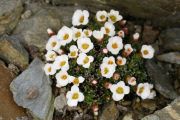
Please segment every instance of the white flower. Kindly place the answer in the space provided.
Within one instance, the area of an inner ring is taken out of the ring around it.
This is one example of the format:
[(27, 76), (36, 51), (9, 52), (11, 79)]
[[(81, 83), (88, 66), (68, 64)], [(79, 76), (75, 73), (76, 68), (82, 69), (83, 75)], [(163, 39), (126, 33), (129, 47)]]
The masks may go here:
[(119, 56), (118, 55), (116, 63), (121, 66), (126, 64), (126, 60), (127, 62), (126, 58)]
[(55, 50), (59, 49), (61, 45), (57, 36), (55, 35), (54, 35), (50, 37), (46, 45), (46, 49), (47, 51), (51, 50)]
[(103, 10), (104, 11), (99, 11), (96, 13), (96, 17), (97, 21), (101, 22), (105, 22), (107, 18), (107, 12)]
[(60, 40), (61, 45), (63, 45), (64, 46), (72, 41), (73, 34), (72, 30), (68, 27), (66, 26), (64, 26), (59, 30), (57, 35)]
[(56, 69), (59, 69), (67, 71), (69, 69), (68, 56), (64, 54), (63, 55), (57, 56), (53, 64)]
[(112, 54), (117, 55), (119, 52), (123, 47), (122, 38), (117, 36), (116, 36), (109, 38), (107, 46), (107, 48)]
[(136, 78), (134, 77), (127, 77), (127, 81), (129, 85), (134, 86), (136, 85)]
[(78, 48), (82, 51), (80, 52), (87, 53), (91, 50), (92, 50), (94, 46), (90, 39), (91, 38), (81, 38), (77, 40), (77, 42)]
[(84, 53), (80, 53), (78, 58), (77, 59), (77, 64), (80, 65), (81, 65), (85, 68), (89, 68), (92, 61), (93, 63), (94, 59), (92, 56), (88, 56)]
[(72, 22), (73, 26), (86, 25), (89, 21), (89, 12), (86, 10), (76, 10), (73, 15), (72, 20)]
[(68, 54), (69, 58), (77, 58), (78, 54), (78, 49), (75, 45), (71, 45), (70, 48), (70, 53)]
[(82, 102), (84, 100), (84, 96), (82, 92), (79, 91), (79, 87), (75, 85), (74, 84), (71, 88), (71, 91), (68, 91), (66, 95), (67, 101), (68, 106), (73, 107), (73, 106), (77, 106), (78, 102)]
[(124, 38), (125, 36), (125, 34), (123, 30), (121, 30), (117, 33), (119, 37)]
[(153, 89), (153, 85), (148, 83), (142, 83), (138, 84), (138, 85), (137, 89), (136, 94), (142, 98), (143, 99), (150, 99), (154, 97), (155, 95), (154, 91), (152, 94), (151, 91), (152, 87)]
[(85, 78), (84, 78), (81, 76), (78, 77), (70, 76), (70, 81), (75, 85), (79, 86), (79, 84), (84, 82)]
[(126, 86), (124, 82), (125, 81), (121, 81), (116, 84), (111, 85), (110, 88), (110, 89), (113, 94), (112, 96), (113, 100), (118, 101), (123, 99), (124, 97), (124, 95), (129, 94), (130, 90), (129, 86)]
[(112, 66), (105, 63), (103, 63), (100, 65), (101, 73), (101, 74), (103, 77), (110, 78), (112, 77), (115, 71), (115, 66)]
[(73, 39), (75, 42), (78, 38), (79, 39), (83, 37), (83, 34), (82, 29), (78, 29), (73, 27), (72, 29), (73, 33)]
[(60, 49), (55, 50), (55, 52), (56, 52), (60, 55), (64, 53), (64, 51), (63, 50), (59, 48)]
[(52, 64), (48, 63), (46, 63), (44, 67), (44, 72), (45, 70), (46, 75), (54, 75), (56, 72), (56, 70)]
[(104, 57), (103, 59), (103, 63), (108, 64), (108, 65), (116, 67), (117, 66), (115, 62), (115, 58), (112, 56), (108, 57)]
[(132, 51), (133, 53), (133, 49), (131, 45), (132, 44), (125, 44), (124, 46), (125, 52), (129, 53), (129, 55)]
[(57, 73), (55, 77), (56, 77), (57, 82), (56, 86), (58, 87), (62, 87), (68, 85), (66, 84), (70, 83), (70, 77), (67, 72), (68, 71), (61, 70), (61, 71)]
[(114, 36), (115, 34), (115, 27), (112, 23), (108, 22), (107, 21), (104, 25), (104, 27), (101, 27), (101, 31), (105, 34), (107, 34), (109, 36)]
[(92, 33), (92, 30), (88, 29), (84, 29), (83, 32), (83, 36), (86, 37), (91, 37)]
[(45, 54), (46, 60), (47, 61), (54, 61), (57, 56), (57, 54), (53, 51), (47, 51), (46, 56)]
[(94, 30), (93, 33), (93, 37), (98, 40), (100, 41), (101, 40), (104, 38), (104, 33), (102, 31)]
[(151, 45), (143, 45), (141, 49), (141, 53), (143, 58), (149, 59), (153, 58), (155, 50), (154, 49)]
[(134, 33), (133, 35), (133, 39), (136, 40), (138, 40), (140, 36), (139, 33)]
[(149, 96), (148, 95), (148, 99), (153, 99), (156, 95), (156, 94), (155, 90), (151, 90), (151, 92)]
[(109, 14), (108, 12), (108, 21), (114, 23), (118, 21), (122, 20), (122, 16), (120, 14), (119, 16), (119, 11), (111, 10)]
[(108, 49), (107, 48), (103, 48), (102, 52), (105, 54), (109, 53), (108, 52)]

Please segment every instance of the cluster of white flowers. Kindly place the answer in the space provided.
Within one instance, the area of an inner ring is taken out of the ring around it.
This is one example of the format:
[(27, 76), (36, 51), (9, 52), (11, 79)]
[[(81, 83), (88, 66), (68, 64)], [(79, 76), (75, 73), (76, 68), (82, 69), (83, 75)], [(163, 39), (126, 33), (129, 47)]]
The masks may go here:
[[(67, 104), (70, 106), (76, 106), (78, 102), (84, 101), (84, 95), (79, 90), (79, 84), (84, 82), (85, 78), (81, 76), (73, 76), (68, 74), (69, 67), (69, 59), (76, 59), (77, 64), (87, 69), (89, 68), (91, 64), (94, 60), (94, 57), (87, 54), (94, 48), (94, 43), (90, 40), (92, 35), (96, 40), (101, 41), (103, 40), (104, 36), (109, 36), (108, 42), (106, 48), (103, 49), (103, 53), (107, 54), (109, 52), (113, 55), (109, 57), (104, 57), (101, 66), (100, 64), (101, 75), (106, 78), (111, 78), (116, 70), (117, 65), (120, 66), (125, 65), (127, 61), (125, 57), (129, 56), (133, 51), (131, 44), (123, 44), (123, 38), (126, 36), (123, 30), (116, 32), (115, 29), (115, 23), (123, 19), (121, 15), (120, 15), (118, 11), (112, 10), (109, 13), (103, 10), (96, 13), (96, 20), (105, 24), (100, 30), (92, 30), (88, 28), (86, 29), (80, 29), (79, 26), (83, 26), (88, 24), (89, 20), (89, 12), (86, 10), (76, 10), (73, 15), (72, 20), (72, 27), (63, 26), (58, 32), (57, 35), (52, 35), (49, 39), (46, 45), (47, 52), (45, 56), (47, 63), (44, 68), (46, 75), (55, 75), (57, 82), (56, 86), (61, 87), (65, 86), (70, 83), (73, 83), (73, 86), (71, 87), (71, 91), (67, 92), (66, 98), (68, 99)], [(126, 86), (124, 82), (121, 81), (115, 84), (110, 87), (111, 92), (113, 93), (112, 98), (116, 101), (123, 99), (124, 95), (129, 93), (130, 90), (128, 86)], [(150, 92), (153, 86), (147, 83), (142, 84), (138, 84), (137, 95), (142, 97), (143, 99), (148, 98), (153, 98), (155, 94), (154, 92)], [(149, 45), (143, 45), (141, 51), (142, 57), (148, 59), (152, 58), (154, 55), (154, 49)], [(67, 55), (63, 53), (60, 46), (65, 46), (73, 41), (77, 42), (75, 45), (71, 45), (69, 49), (69, 53)], [(136, 86), (136, 79), (132, 78), (128, 80), (129, 85)], [(118, 54), (123, 50), (123, 57)], [(136, 38), (137, 40), (137, 35), (134, 35)], [(50, 29), (47, 30), (50, 31)]]

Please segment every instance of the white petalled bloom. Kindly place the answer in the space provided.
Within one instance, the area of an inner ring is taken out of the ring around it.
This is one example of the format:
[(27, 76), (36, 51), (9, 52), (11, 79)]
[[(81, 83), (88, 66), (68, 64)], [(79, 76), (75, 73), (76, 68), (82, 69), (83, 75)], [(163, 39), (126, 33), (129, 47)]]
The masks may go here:
[(108, 52), (108, 49), (106, 48), (105, 48), (101, 51), (105, 54), (109, 53)]
[(68, 91), (66, 95), (67, 101), (68, 106), (73, 107), (73, 106), (77, 106), (78, 102), (82, 102), (84, 100), (84, 96), (82, 92), (79, 91), (79, 87), (75, 85), (74, 84), (71, 88), (71, 91)]
[(107, 46), (108, 52), (109, 50), (112, 54), (117, 55), (119, 52), (123, 47), (122, 38), (118, 36), (114, 36), (114, 37), (109, 38)]
[(102, 40), (104, 37), (104, 33), (102, 31), (94, 30), (93, 33), (93, 37), (98, 40)]
[(78, 58), (77, 59), (77, 64), (80, 65), (81, 65), (85, 68), (89, 68), (92, 61), (93, 62), (94, 61), (94, 57), (92, 56), (88, 56), (84, 53), (80, 53)]
[(84, 25), (88, 24), (89, 20), (89, 12), (86, 10), (76, 10), (73, 15), (72, 20), (73, 27), (74, 26)]
[(137, 89), (136, 94), (142, 98), (143, 99), (150, 99), (154, 97), (155, 95), (155, 93), (152, 93), (151, 95), (151, 90), (153, 87), (153, 85), (148, 83), (142, 83), (138, 84), (138, 85)]
[(136, 78), (134, 77), (128, 77), (127, 80), (128, 84), (132, 86), (135, 86), (136, 84)]
[(149, 96), (148, 95), (148, 99), (153, 99), (156, 95), (156, 94), (155, 90), (151, 90), (151, 92)]
[(50, 37), (46, 45), (46, 49), (47, 51), (51, 50), (55, 50), (59, 49), (61, 45), (57, 36), (55, 35), (54, 35)]
[(73, 27), (72, 29), (73, 33), (73, 39), (75, 42), (78, 38), (79, 39), (83, 37), (83, 34), (82, 29), (78, 29)]
[(64, 51), (63, 50), (59, 48), (60, 49), (55, 50), (55, 52), (56, 52), (60, 55), (64, 53)]
[(154, 49), (151, 45), (143, 45), (141, 49), (141, 53), (143, 58), (149, 59), (153, 58), (155, 50)]
[(110, 88), (110, 89), (113, 94), (112, 96), (113, 100), (118, 101), (123, 99), (126, 94), (129, 94), (130, 90), (129, 86), (126, 86), (124, 82), (125, 81), (121, 81), (116, 84), (111, 85)]
[(84, 29), (83, 32), (83, 36), (86, 37), (91, 37), (92, 33), (92, 30), (88, 29)]
[(79, 86), (79, 84), (84, 82), (85, 78), (84, 78), (81, 76), (78, 77), (70, 76), (70, 81), (75, 85)]
[(118, 21), (122, 20), (123, 17), (120, 15), (119, 16), (119, 11), (112, 10), (111, 9), (109, 14), (108, 12), (108, 21), (114, 23)]
[(115, 58), (112, 56), (108, 57), (104, 57), (103, 59), (103, 63), (108, 64), (108, 65), (116, 67), (117, 66), (115, 62)]
[(47, 61), (54, 61), (57, 56), (57, 54), (53, 51), (47, 51), (46, 56), (45, 54), (46, 60)]
[(48, 63), (46, 63), (44, 67), (44, 72), (45, 70), (46, 75), (54, 75), (56, 72), (56, 70), (52, 64)]
[(110, 78), (112, 77), (115, 71), (115, 66), (112, 66), (105, 63), (103, 63), (100, 65), (101, 73), (101, 74), (103, 77)]
[(66, 26), (64, 26), (59, 30), (57, 35), (60, 40), (61, 45), (63, 45), (64, 46), (72, 41), (73, 35), (72, 29)]
[(133, 35), (133, 39), (136, 40), (138, 40), (140, 36), (139, 33), (134, 33)]
[(63, 55), (57, 56), (53, 64), (56, 69), (59, 69), (67, 71), (69, 69), (68, 56), (64, 54)]
[(109, 36), (114, 36), (115, 34), (115, 27), (112, 23), (108, 22), (107, 21), (104, 25), (104, 27), (101, 27), (101, 31), (105, 34), (107, 34)]
[(84, 53), (88, 53), (89, 51), (93, 49), (94, 46), (90, 39), (91, 38), (81, 38), (77, 40), (77, 44), (79, 49), (80, 49), (80, 51)]
[(116, 63), (121, 66), (121, 65), (125, 65), (127, 60), (126, 59), (126, 58), (119, 56), (117, 58), (117, 62)]
[(125, 52), (131, 53), (132, 51), (133, 53), (133, 49), (131, 45), (131, 44), (125, 44), (124, 46)]
[(78, 54), (78, 49), (75, 45), (71, 45), (70, 48), (70, 53), (68, 54), (69, 58), (77, 58)]
[(104, 11), (99, 11), (96, 13), (96, 17), (97, 21), (101, 22), (105, 22), (107, 18), (107, 12), (103, 10)]
[(55, 77), (56, 77), (57, 83), (56, 85), (57, 87), (61, 87), (66, 86), (69, 82), (70, 84), (70, 77), (66, 71), (61, 70), (61, 71), (57, 73)]
[(125, 34), (123, 30), (121, 30), (117, 33), (119, 37), (124, 38), (125, 36)]

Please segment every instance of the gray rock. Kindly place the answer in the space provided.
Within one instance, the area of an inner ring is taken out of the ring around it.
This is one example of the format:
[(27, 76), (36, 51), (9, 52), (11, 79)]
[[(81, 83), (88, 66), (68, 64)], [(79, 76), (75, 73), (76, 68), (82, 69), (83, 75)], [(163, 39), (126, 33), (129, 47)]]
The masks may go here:
[(180, 28), (170, 28), (172, 29), (168, 29), (162, 32), (159, 37), (160, 47), (161, 48), (165, 50), (166, 51), (172, 51), (170, 50), (176, 51), (180, 51), (180, 33), (179, 35), (180, 31)]
[(28, 68), (21, 74), (16, 78), (14, 79), (10, 85), (10, 88), (13, 94), (13, 97), (15, 101), (18, 105), (28, 109), (32, 114), (34, 118), (42, 120), (51, 120), (53, 115), (53, 109), (54, 111), (52, 92), (51, 83), (49, 77), (45, 74), (43, 69), (44, 65), (42, 61), (38, 58), (35, 58)]
[(166, 72), (163, 68), (159, 66), (152, 60), (147, 60), (146, 65), (145, 64), (148, 74), (154, 83), (156, 90), (165, 97), (170, 99), (174, 99), (178, 96), (177, 95), (174, 89), (172, 84), (172, 80), (170, 76), (166, 74)]
[(150, 115), (147, 116), (141, 119), (142, 120), (180, 120), (180, 111), (179, 113), (180, 109), (180, 97), (178, 97), (178, 98), (174, 100), (171, 104), (164, 108), (155, 112), (154, 114)]
[(13, 30), (17, 24), (21, 15), (21, 13), (23, 10), (23, 6), (21, 0), (0, 0), (0, 35), (2, 35), (2, 34), (11, 32)]
[(12, 36), (7, 36), (3, 35), (5, 36), (0, 37), (0, 58), (4, 60), (8, 63), (12, 63), (16, 65), (22, 69), (26, 68), (29, 63), (29, 57), (27, 52), (17, 39)]
[(105, 105), (101, 115), (99, 116), (99, 120), (117, 120), (117, 119), (119, 116), (119, 112), (117, 107), (115, 103), (116, 102), (111, 102)]
[(157, 57), (158, 60), (167, 62), (171, 63), (180, 64), (180, 52), (169, 52), (171, 53), (167, 53), (159, 55)]
[(64, 113), (63, 112), (63, 108), (67, 105), (67, 101), (65, 95), (63, 94), (61, 94), (55, 98), (54, 105), (55, 109), (59, 111), (58, 112)]
[(131, 113), (126, 113), (123, 118), (122, 120), (133, 120), (133, 114)]
[[(129, 15), (137, 18), (141, 18), (151, 20), (154, 25), (163, 26), (180, 26), (180, 9), (179, 5), (178, 0), (155, 0), (157, 1), (147, 0), (142, 1), (136, 0), (92, 0), (68, 0), (52, 0), (52, 4), (57, 5), (64, 5), (68, 6), (77, 5), (85, 6), (87, 10), (88, 9), (94, 13), (98, 10), (103, 10), (103, 9), (107, 10), (112, 9), (112, 8), (120, 11), (121, 13)], [(132, 6), (133, 4), (133, 8)]]

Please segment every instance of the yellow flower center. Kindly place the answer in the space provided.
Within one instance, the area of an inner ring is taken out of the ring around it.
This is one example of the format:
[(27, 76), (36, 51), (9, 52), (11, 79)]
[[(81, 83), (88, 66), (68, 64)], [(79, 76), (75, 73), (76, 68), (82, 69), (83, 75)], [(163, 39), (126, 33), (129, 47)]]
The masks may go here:
[(50, 71), (52, 70), (50, 66), (48, 69), (48, 72), (52, 72)]
[(139, 94), (143, 93), (144, 89), (144, 87), (143, 87), (139, 88), (138, 94), (139, 92)]
[(110, 71), (109, 70), (106, 66), (106, 68), (104, 68), (104, 74), (106, 74)]
[(84, 16), (81, 16), (79, 20), (80, 23), (83, 23), (84, 21)]
[(109, 28), (105, 28), (105, 30), (107, 35), (110, 31), (110, 29)]
[(57, 45), (57, 42), (55, 41), (51, 43), (51, 46), (54, 47)]
[(49, 57), (50, 58), (54, 58), (56, 56), (54, 54), (50, 54)]
[(69, 38), (69, 34), (65, 34), (63, 37), (63, 40), (67, 40)]
[(75, 93), (72, 95), (72, 99), (78, 99), (79, 98), (79, 94), (77, 93)]
[(122, 65), (122, 59), (118, 59), (117, 62), (118, 65)]
[(81, 32), (76, 32), (75, 37), (78, 38), (81, 36)]
[(108, 63), (109, 64), (111, 65), (115, 63), (111, 60), (109, 60)]
[(72, 51), (71, 53), (70, 51), (70, 56), (76, 56), (76, 51)]
[(112, 15), (110, 17), (111, 21), (116, 22), (116, 16)]
[(89, 44), (85, 43), (83, 45), (82, 43), (82, 48), (86, 50), (87, 48), (88, 50)]
[(65, 65), (66, 63), (66, 61), (61, 61), (60, 64), (61, 67)]
[(75, 78), (73, 82), (73, 84), (79, 84), (79, 79), (77, 78)]
[(67, 75), (62, 75), (61, 78), (62, 80), (66, 80), (67, 79)]
[(87, 64), (89, 61), (89, 57), (88, 59), (87, 55), (83, 61), (84, 64)]
[(145, 55), (149, 54), (148, 50), (144, 50), (143, 53)]
[(84, 34), (87, 36), (89, 36), (89, 33), (87, 29), (85, 32), (84, 30)]
[(105, 18), (104, 14), (103, 16), (102, 14), (100, 17), (101, 20), (104, 20)]
[(117, 43), (113, 43), (112, 46), (113, 49), (117, 49), (118, 48), (118, 44)]
[(122, 87), (118, 87), (116, 90), (117, 93), (119, 94), (123, 94), (124, 93), (124, 89)]

